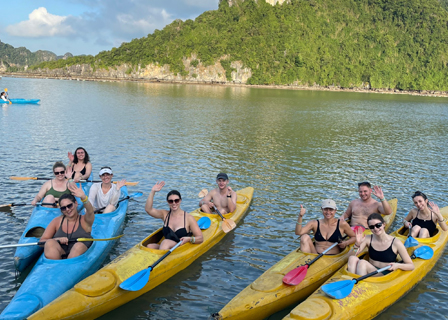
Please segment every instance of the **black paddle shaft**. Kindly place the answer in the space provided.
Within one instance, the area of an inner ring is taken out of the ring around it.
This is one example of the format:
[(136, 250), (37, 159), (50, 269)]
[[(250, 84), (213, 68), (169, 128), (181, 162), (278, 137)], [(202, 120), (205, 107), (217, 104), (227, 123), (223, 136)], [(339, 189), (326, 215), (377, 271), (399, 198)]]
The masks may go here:
[[(311, 265), (325, 254), (323, 252), (321, 253), (311, 261), (306, 263), (306, 265), (310, 266)], [(341, 240), (337, 241), (340, 243), (343, 240), (347, 238), (348, 237), (347, 235), (341, 239), (339, 238)]]
[(150, 270), (152, 270), (167, 256), (173, 251), (171, 250), (167, 252), (160, 258), (151, 266), (147, 267), (150, 268)]
[[(105, 207), (98, 209), (94, 211), (94, 213), (98, 213), (107, 208)], [(128, 196), (118, 201), (117, 204), (125, 200), (131, 199), (130, 198), (130, 196)]]

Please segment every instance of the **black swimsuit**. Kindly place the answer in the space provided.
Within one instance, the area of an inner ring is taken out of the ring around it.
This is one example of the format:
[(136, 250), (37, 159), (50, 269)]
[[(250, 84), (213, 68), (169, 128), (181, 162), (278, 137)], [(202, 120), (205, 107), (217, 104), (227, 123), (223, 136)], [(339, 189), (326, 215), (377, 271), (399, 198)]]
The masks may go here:
[(187, 231), (185, 227), (186, 213), (184, 210), (184, 228), (179, 229), (174, 232), (169, 226), (169, 220), (171, 212), (171, 209), (165, 219), (164, 224), (162, 231), (165, 238), (176, 242), (179, 242), (182, 237), (191, 236), (192, 234), (191, 232), (187, 234)]
[(431, 216), (430, 220), (427, 220), (419, 219), (418, 216), (419, 211), (418, 211), (416, 216), (413, 220), (412, 222), (412, 226), (416, 226), (415, 225), (419, 226), (423, 229), (424, 228), (428, 230), (430, 236), (432, 236), (434, 232), (436, 229), (436, 225), (432, 219), (432, 210), (431, 212)]
[(325, 239), (322, 235), (320, 231), (320, 224), (318, 219), (317, 222), (318, 224), (316, 233), (314, 237), (315, 241), (322, 242), (320, 241), (334, 242), (332, 243), (338, 242), (342, 239), (342, 235), (339, 229), (339, 218), (338, 220), (336, 229), (334, 232), (328, 239)]
[[(79, 172), (81, 175), (85, 175), (86, 171), (86, 165), (84, 165), (84, 168), (80, 171)], [(75, 174), (78, 172), (75, 171), (73, 171), (72, 178), (73, 179), (75, 178)]]
[(395, 239), (396, 238), (393, 239), (389, 248), (383, 251), (378, 251), (374, 249), (372, 245), (372, 241), (373, 237), (371, 237), (371, 241), (370, 243), (368, 252), (371, 259), (380, 262), (387, 263), (391, 263), (396, 262), (397, 255), (398, 254), (393, 251), (393, 243)]

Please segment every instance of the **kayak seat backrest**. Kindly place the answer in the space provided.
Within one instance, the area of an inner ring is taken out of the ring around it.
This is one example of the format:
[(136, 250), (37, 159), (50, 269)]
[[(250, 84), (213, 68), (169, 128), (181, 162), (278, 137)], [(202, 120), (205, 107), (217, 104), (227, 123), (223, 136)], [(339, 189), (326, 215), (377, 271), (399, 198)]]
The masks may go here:
[(148, 244), (155, 243), (160, 244), (160, 242), (164, 239), (162, 229), (159, 230), (159, 231), (155, 233), (145, 241), (143, 243), (144, 246), (147, 246)]
[(432, 237), (436, 236), (439, 232), (439, 230), (437, 227), (431, 236)]
[(41, 238), (45, 230), (45, 228), (41, 227), (35, 227), (31, 229), (26, 233), (25, 237), (32, 237)]
[(246, 202), (247, 198), (245, 196), (238, 194), (237, 195), (237, 203), (238, 203), (242, 204)]
[(405, 236), (407, 236), (409, 233), (409, 228), (405, 228), (404, 226), (402, 227), (398, 230), (398, 234)]

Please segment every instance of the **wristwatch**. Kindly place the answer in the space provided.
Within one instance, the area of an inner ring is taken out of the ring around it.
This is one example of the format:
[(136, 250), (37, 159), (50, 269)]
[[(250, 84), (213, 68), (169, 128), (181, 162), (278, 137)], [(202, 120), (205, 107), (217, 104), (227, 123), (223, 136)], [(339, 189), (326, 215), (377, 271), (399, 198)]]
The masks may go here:
[(227, 195), (227, 198), (231, 198), (231, 195)]

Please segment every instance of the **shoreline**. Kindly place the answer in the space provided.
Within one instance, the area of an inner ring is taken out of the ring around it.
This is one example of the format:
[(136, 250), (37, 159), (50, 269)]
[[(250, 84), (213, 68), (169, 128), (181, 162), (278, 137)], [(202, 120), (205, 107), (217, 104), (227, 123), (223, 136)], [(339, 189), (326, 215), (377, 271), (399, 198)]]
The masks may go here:
[(393, 89), (378, 89), (356, 88), (325, 87), (319, 86), (279, 85), (250, 85), (242, 83), (228, 82), (218, 82), (190, 81), (186, 80), (180, 81), (171, 80), (167, 81), (158, 79), (132, 78), (95, 78), (82, 76), (72, 77), (51, 76), (45, 75), (45, 76), (29, 74), (15, 73), (2, 73), (0, 77), (23, 78), (46, 79), (77, 81), (115, 82), (138, 82), (145, 83), (178, 84), (187, 84), (219, 86), (240, 87), (254, 88), (271, 89), (294, 90), (322, 91), (339, 92), (375, 93), (376, 94), (394, 94), (418, 96), (429, 97), (448, 97), (448, 92), (432, 90), (427, 90), (413, 91)]

